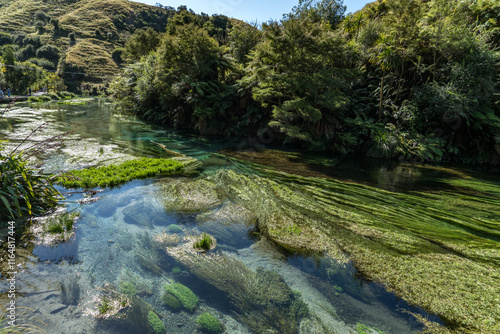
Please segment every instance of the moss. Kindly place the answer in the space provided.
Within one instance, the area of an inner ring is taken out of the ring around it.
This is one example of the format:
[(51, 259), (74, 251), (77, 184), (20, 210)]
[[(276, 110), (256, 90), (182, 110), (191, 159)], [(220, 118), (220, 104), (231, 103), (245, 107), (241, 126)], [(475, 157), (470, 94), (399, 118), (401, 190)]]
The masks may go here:
[(180, 267), (176, 267), (172, 268), (172, 273), (175, 274), (180, 274), (182, 270), (181, 269)]
[(183, 232), (182, 228), (178, 225), (174, 224), (170, 224), (166, 229), (166, 232), (173, 234), (174, 233), (181, 233)]
[(169, 292), (164, 292), (162, 297), (163, 303), (171, 309), (173, 310), (177, 310), (181, 309), (182, 306), (180, 302), (174, 295)]
[(120, 282), (119, 288), (120, 292), (126, 295), (131, 296), (135, 296), (136, 292), (135, 286), (130, 282), (122, 282), (121, 284)]
[(72, 171), (66, 176), (57, 178), (57, 183), (69, 188), (77, 188), (114, 187), (125, 183), (135, 179), (142, 179), (162, 175), (171, 175), (182, 171), (183, 165), (177, 161), (166, 159), (143, 158), (129, 161), (118, 165), (114, 165), (103, 167)]
[(199, 300), (193, 292), (187, 287), (179, 283), (171, 283), (173, 284), (168, 284), (163, 287), (165, 291), (171, 294), (179, 301), (183, 308), (191, 312), (195, 310), (198, 305)]
[(221, 324), (216, 317), (208, 313), (203, 313), (203, 314), (199, 316), (196, 320), (201, 329), (207, 333), (211, 333), (215, 334), (223, 332), (223, 328)]
[(167, 331), (163, 323), (156, 313), (149, 311), (148, 316), (148, 321), (150, 332), (156, 334), (163, 334)]

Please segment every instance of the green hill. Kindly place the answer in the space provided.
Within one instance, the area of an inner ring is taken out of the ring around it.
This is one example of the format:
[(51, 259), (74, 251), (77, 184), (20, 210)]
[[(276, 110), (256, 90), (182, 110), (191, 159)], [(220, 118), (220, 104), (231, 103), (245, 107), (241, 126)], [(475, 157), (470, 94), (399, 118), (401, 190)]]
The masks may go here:
[(0, 0), (0, 55), (8, 44), (13, 47), (17, 61), (29, 61), (48, 70), (58, 70), (71, 90), (78, 90), (84, 87), (98, 86), (108, 81), (110, 76), (118, 73), (121, 64), (112, 57), (113, 51), (124, 46), (126, 40), (137, 29), (150, 27), (158, 31), (164, 31), (168, 20), (177, 12), (171, 8), (161, 8), (124, 0), (58, 0), (54, 1)]

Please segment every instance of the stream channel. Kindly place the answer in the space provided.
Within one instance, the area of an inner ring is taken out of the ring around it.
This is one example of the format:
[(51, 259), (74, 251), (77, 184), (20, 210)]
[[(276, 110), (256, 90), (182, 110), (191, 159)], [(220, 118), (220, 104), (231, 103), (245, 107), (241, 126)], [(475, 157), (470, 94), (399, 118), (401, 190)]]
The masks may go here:
[[(196, 318), (207, 312), (215, 316), (223, 326), (225, 333), (417, 333), (425, 328), (415, 317), (415, 313), (434, 322), (443, 323), (441, 319), (407, 303), (378, 283), (367, 280), (355, 267), (347, 254), (335, 256), (326, 252), (293, 252), (263, 236), (257, 222), (268, 217), (258, 210), (266, 210), (264, 195), (247, 198), (230, 183), (240, 175), (259, 183), (274, 182), (309, 200), (313, 213), (315, 206), (330, 205), (334, 200), (333, 193), (346, 195), (342, 205), (343, 209), (362, 210), (356, 201), (362, 201), (376, 208), (380, 201), (404, 203), (411, 198), (420, 198), (422, 202), (409, 203), (397, 217), (425, 217), (427, 195), (439, 190), (451, 194), (464, 174), (477, 175), (476, 171), (386, 161), (342, 159), (267, 151), (249, 150), (252, 139), (208, 139), (152, 127), (132, 117), (112, 114), (112, 104), (103, 99), (88, 99), (85, 105), (39, 104), (20, 103), (8, 111), (0, 121), (0, 139), (5, 140), (4, 151), (12, 149), (37, 126), (48, 122), (44, 131), (36, 134), (24, 145), (69, 131), (62, 148), (44, 153), (35, 163), (44, 163), (44, 171), (50, 173), (120, 162), (138, 157), (169, 157), (163, 147), (198, 159), (201, 163), (196, 174), (133, 181), (113, 189), (105, 189), (92, 197), (97, 200), (82, 204), (83, 193), (58, 187), (66, 195), (65, 210), (81, 213), (74, 227), (75, 234), (68, 242), (45, 246), (28, 237), (18, 248), (19, 273), (16, 278), (18, 322), (37, 326), (42, 333), (147, 333), (152, 328), (141, 328), (143, 320), (99, 319), (97, 301), (100, 296), (131, 290), (145, 309), (154, 311), (164, 324), (167, 333), (201, 333)], [(182, 307), (177, 310), (166, 305), (163, 296), (164, 286), (175, 282), (187, 286), (199, 301), (193, 309)], [(195, 254), (183, 242), (204, 232), (215, 237), (218, 246), (207, 254)], [(492, 172), (483, 172), (485, 179), (475, 179), (498, 201), (500, 197), (498, 179)], [(0, 301), (5, 305), (8, 286), (5, 277), (0, 277)], [(287, 205), (280, 192), (281, 199), (272, 203), (278, 211)], [(486, 211), (483, 218), (495, 220), (499, 211)], [(357, 197), (348, 198), (351, 184)], [(221, 193), (219, 184), (225, 184), (229, 190)], [(467, 195), (483, 198), (472, 191)], [(263, 204), (245, 205), (260, 200)], [(498, 244), (497, 236), (489, 239)], [(423, 210), (413, 212), (420, 204)], [(289, 233), (301, 233), (298, 228)]]

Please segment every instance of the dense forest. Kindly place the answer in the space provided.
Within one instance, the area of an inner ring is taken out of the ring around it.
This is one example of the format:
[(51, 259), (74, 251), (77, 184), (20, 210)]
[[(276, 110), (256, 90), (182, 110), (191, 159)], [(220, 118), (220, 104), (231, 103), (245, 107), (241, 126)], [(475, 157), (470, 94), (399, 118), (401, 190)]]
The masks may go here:
[(165, 32), (158, 33), (151, 29), (135, 33), (126, 43), (128, 65), (112, 85), (112, 90), (121, 110), (134, 113), (155, 124), (193, 131), (202, 134), (259, 136), (265, 142), (284, 143), (309, 149), (330, 151), (341, 154), (355, 153), (382, 158), (414, 159), (418, 161), (457, 161), (469, 163), (500, 163), (500, 113), (498, 76), (500, 3), (488, 0), (379, 0), (348, 16), (342, 1), (314, 0), (300, 0), (297, 6), (281, 20), (262, 24), (261, 29), (242, 23), (235, 24), (222, 16), (198, 16), (184, 9), (169, 21)]

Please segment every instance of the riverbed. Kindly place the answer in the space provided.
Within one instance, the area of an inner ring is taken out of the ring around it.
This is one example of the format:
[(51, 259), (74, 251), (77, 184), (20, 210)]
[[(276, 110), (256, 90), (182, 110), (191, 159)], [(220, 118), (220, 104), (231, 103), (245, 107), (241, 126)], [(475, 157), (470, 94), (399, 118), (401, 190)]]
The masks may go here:
[[(140, 157), (168, 158), (173, 151), (198, 159), (201, 167), (193, 175), (133, 181), (123, 186), (94, 194), (91, 201), (81, 204), (88, 194), (59, 188), (66, 196), (64, 211), (80, 212), (70, 241), (51, 246), (39, 244), (32, 238), (19, 245), (19, 271), (16, 282), (19, 323), (35, 325), (47, 333), (146, 333), (122, 320), (95, 318), (96, 299), (112, 292), (122, 293), (125, 285), (134, 287), (134, 298), (158, 315), (169, 333), (201, 333), (197, 320), (201, 314), (210, 313), (223, 325), (225, 333), (416, 333), (426, 329), (425, 324), (452, 328), (493, 329), (499, 321), (500, 178), (488, 167), (470, 168), (323, 156), (271, 149), (272, 142), (252, 138), (210, 139), (153, 127), (129, 116), (113, 114), (111, 103), (103, 99), (89, 99), (85, 105), (17, 104), (0, 119), (0, 138), (6, 140), (4, 150), (14, 149), (35, 127), (45, 124), (44, 130), (33, 134), (23, 146), (65, 133), (63, 146), (37, 156), (31, 164), (43, 164), (43, 170), (48, 173), (113, 164)], [(180, 283), (193, 291), (199, 301), (194, 309), (171, 309), (163, 299), (165, 285)], [(206, 254), (193, 252), (190, 241), (205, 232), (216, 238), (217, 246)], [(2, 273), (0, 288), (2, 303), (8, 303), (6, 274)], [(472, 287), (470, 280), (452, 277), (465, 273), (477, 278)], [(482, 328), (480, 321), (493, 324)], [(455, 282), (455, 288), (441, 286)], [(459, 311), (448, 310), (450, 303)]]

